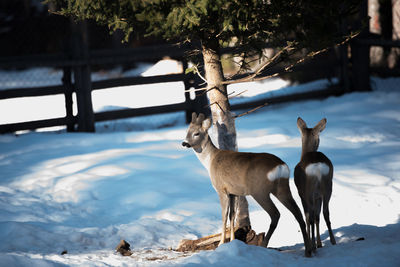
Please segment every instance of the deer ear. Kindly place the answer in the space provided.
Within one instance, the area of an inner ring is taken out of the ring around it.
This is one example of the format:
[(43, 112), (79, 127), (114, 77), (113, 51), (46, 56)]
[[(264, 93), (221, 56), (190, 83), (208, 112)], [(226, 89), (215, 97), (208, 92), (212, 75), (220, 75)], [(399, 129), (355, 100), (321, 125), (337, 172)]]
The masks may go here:
[(199, 113), (198, 117), (197, 118), (197, 123), (200, 124), (204, 121), (205, 117), (206, 116), (202, 113)]
[(323, 131), (325, 129), (327, 121), (326, 118), (323, 118), (322, 120), (317, 123), (317, 124), (313, 129), (313, 131), (319, 132), (318, 133)]
[(197, 118), (197, 116), (195, 112), (193, 112), (192, 115), (192, 123), (195, 123)]
[(202, 123), (202, 127), (206, 132), (211, 126), (211, 122), (210, 118), (205, 119)]
[(306, 122), (305, 124), (304, 120), (300, 117), (298, 117), (297, 122), (297, 126), (301, 133), (302, 131), (303, 130), (307, 128)]

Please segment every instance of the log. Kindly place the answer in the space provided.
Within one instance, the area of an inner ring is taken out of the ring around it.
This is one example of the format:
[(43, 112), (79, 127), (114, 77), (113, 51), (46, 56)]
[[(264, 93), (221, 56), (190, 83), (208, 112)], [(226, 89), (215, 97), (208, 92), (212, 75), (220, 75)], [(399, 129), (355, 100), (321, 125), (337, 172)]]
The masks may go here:
[[(217, 248), (221, 237), (221, 233), (211, 235), (194, 240), (183, 239), (179, 244), (175, 250), (181, 252), (189, 252), (189, 251), (193, 252), (203, 250), (213, 250)], [(249, 230), (245, 236), (240, 237), (241, 233), (238, 231), (235, 232), (235, 238), (244, 242), (250, 245), (263, 246), (264, 237), (266, 236), (264, 232), (258, 234), (253, 230)], [(230, 232), (228, 228), (226, 231), (226, 235), (228, 238), (224, 241), (229, 243)]]

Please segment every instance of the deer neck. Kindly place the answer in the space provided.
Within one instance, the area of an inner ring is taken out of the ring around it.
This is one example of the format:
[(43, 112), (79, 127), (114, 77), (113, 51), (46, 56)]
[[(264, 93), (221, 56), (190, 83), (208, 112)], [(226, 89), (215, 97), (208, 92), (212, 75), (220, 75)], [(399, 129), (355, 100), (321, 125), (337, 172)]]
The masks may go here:
[(301, 161), (303, 160), (305, 155), (310, 152), (316, 152), (317, 150), (318, 149), (312, 150), (314, 149), (305, 149), (304, 147), (302, 148)]
[(208, 135), (207, 137), (207, 141), (199, 148), (195, 148), (194, 150), (196, 155), (205, 168), (209, 171), (210, 171), (211, 161), (213, 157), (218, 150), (212, 142), (210, 137)]
[(301, 156), (300, 161), (303, 161), (304, 157), (307, 152), (303, 150), (302, 149), (302, 153)]

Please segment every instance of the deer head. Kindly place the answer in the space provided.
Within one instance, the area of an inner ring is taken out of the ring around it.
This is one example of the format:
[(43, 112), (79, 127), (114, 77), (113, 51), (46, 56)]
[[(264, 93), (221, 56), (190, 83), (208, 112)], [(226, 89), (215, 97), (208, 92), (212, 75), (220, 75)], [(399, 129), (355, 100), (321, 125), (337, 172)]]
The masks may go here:
[(308, 128), (307, 125), (302, 118), (299, 117), (297, 121), (297, 126), (300, 131), (302, 138), (302, 154), (309, 152), (316, 151), (318, 150), (320, 140), (319, 135), (320, 137), (320, 132), (322, 132), (325, 128), (327, 122), (326, 118), (324, 118), (320, 121), (318, 123), (315, 127), (311, 128)]
[(208, 136), (208, 130), (211, 126), (211, 121), (209, 118), (205, 118), (204, 114), (200, 113), (197, 117), (196, 113), (192, 113), (192, 120), (189, 126), (185, 140), (182, 143), (183, 146), (188, 148), (192, 148), (196, 151), (197, 151), (201, 150), (205, 143), (207, 143), (209, 137)]

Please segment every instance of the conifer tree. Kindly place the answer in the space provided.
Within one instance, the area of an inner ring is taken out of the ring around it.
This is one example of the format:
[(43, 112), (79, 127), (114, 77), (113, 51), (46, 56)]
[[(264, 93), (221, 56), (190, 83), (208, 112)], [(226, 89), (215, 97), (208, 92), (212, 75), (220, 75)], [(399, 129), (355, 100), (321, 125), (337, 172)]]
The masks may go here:
[[(119, 29), (123, 30), (127, 39), (131, 33), (139, 30), (144, 32), (148, 35), (160, 36), (167, 40), (183, 42), (190, 41), (200, 41), (207, 84), (207, 93), (211, 106), (214, 134), (220, 148), (233, 150), (237, 150), (234, 120), (231, 115), (224, 74), (222, 69), (220, 49), (225, 46), (240, 47), (240, 50), (232, 52), (241, 56), (241, 68), (245, 69), (248, 63), (247, 59), (256, 56), (263, 57), (262, 52), (266, 42), (280, 48), (280, 55), (293, 53), (304, 48), (315, 49), (326, 47), (343, 38), (340, 27), (340, 19), (350, 15), (355, 11), (360, 0), (234, 0), (230, 1), (218, 0), (86, 0), (46, 0), (56, 4), (60, 14), (74, 17), (80, 19), (92, 19), (99, 23), (108, 25), (112, 31)], [(239, 224), (250, 226), (248, 218), (247, 201), (243, 200), (242, 220)]]

